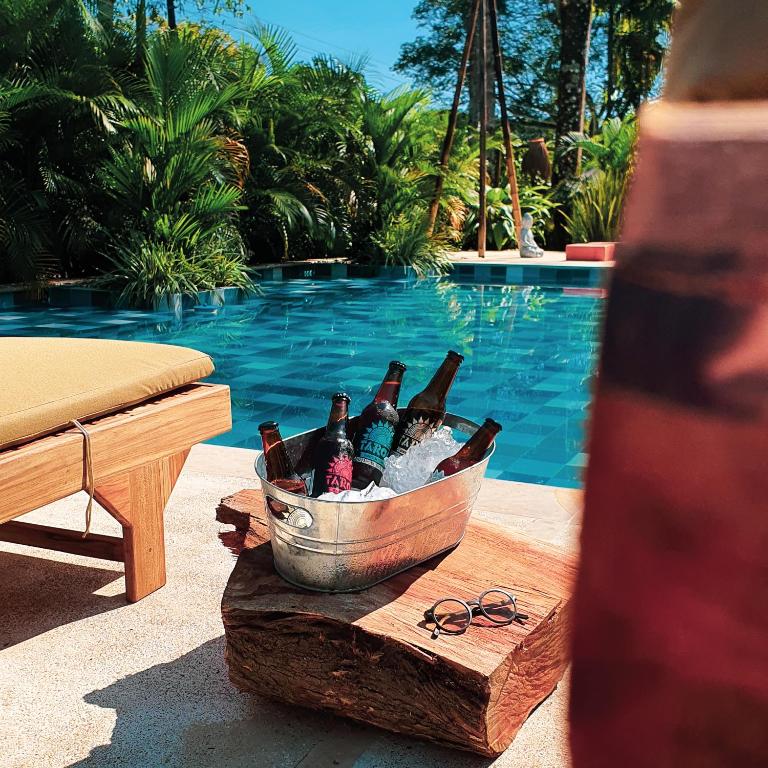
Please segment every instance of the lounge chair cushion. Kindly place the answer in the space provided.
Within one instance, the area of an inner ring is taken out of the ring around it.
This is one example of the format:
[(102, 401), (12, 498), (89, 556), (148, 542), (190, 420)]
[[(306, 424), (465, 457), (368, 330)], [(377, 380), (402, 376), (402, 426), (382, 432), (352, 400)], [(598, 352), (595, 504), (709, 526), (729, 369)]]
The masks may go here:
[(61, 338), (0, 338), (0, 370), (5, 373), (5, 379), (0, 385), (0, 449), (66, 428), (74, 418), (83, 421), (122, 409), (194, 382), (213, 373), (213, 363), (207, 355), (188, 348), (159, 344), (112, 340)]

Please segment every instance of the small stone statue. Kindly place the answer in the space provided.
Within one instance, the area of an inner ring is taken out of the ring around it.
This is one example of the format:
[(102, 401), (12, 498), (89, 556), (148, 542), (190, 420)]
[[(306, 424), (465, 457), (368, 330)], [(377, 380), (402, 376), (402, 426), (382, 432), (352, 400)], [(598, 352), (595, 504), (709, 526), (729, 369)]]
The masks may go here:
[(522, 217), (520, 256), (522, 258), (541, 258), (544, 254), (544, 250), (537, 245), (533, 235), (532, 228), (534, 223), (533, 218), (530, 213), (525, 213)]

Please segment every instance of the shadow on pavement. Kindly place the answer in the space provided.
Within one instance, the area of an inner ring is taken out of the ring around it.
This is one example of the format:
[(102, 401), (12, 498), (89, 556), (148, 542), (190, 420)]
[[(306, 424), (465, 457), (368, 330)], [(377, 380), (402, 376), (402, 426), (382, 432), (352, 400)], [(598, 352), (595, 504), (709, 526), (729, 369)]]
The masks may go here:
[(123, 572), (8, 552), (0, 552), (0, 602), (5, 616), (13, 620), (0, 622), (0, 650), (10, 647), (60, 626), (127, 605), (122, 586), (118, 595), (104, 596), (93, 593), (123, 577)]
[(286, 705), (238, 692), (228, 680), (224, 660), (224, 636), (209, 641), (181, 657), (126, 677), (85, 697), (87, 704), (116, 710), (116, 720), (110, 743), (94, 747), (89, 755), (68, 768), (105, 768), (110, 765), (125, 768), (152, 768), (166, 766), (189, 768), (413, 768), (486, 768), (492, 761), (449, 750), (445, 750), (326, 714)]

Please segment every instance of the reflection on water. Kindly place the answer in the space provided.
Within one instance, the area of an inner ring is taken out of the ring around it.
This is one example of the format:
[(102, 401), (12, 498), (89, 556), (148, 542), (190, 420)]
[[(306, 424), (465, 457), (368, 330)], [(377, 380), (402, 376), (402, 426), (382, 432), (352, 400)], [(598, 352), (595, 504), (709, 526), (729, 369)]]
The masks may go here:
[(449, 399), (449, 410), (478, 421), (489, 415), (503, 423), (496, 455), (489, 469), (489, 476), (574, 487), (581, 483), (583, 424), (597, 352), (597, 335), (603, 304), (596, 291), (459, 283), (446, 279), (415, 282), (411, 280), (350, 279), (344, 280), (301, 280), (265, 284), (264, 295), (243, 306), (216, 310), (190, 310), (179, 318), (136, 312), (112, 312), (80, 308), (0, 312), (0, 335), (70, 335), (133, 339), (191, 346), (209, 353), (217, 364), (214, 379), (232, 387), (234, 429), (214, 442), (248, 448), (260, 445), (256, 425), (267, 418), (278, 420), (285, 435), (325, 423), (330, 394), (344, 388), (353, 399), (352, 412), (358, 411), (370, 400), (390, 359), (402, 359), (408, 366), (403, 385), (403, 403), (423, 387), (450, 347), (466, 356)]

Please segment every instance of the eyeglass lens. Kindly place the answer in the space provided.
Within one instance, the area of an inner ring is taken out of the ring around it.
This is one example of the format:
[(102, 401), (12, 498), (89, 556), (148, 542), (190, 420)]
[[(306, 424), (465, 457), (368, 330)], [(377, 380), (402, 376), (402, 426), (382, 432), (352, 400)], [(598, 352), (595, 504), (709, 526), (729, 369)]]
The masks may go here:
[(495, 590), (490, 590), (481, 597), (480, 604), (481, 610), (488, 619), (496, 623), (508, 623), (514, 620), (516, 615), (515, 604), (512, 598), (503, 592)]
[(471, 615), (466, 606), (458, 600), (448, 599), (436, 604), (433, 610), (435, 622), (441, 629), (447, 632), (462, 632), (467, 629), (471, 621)]

